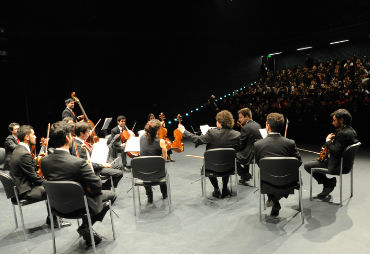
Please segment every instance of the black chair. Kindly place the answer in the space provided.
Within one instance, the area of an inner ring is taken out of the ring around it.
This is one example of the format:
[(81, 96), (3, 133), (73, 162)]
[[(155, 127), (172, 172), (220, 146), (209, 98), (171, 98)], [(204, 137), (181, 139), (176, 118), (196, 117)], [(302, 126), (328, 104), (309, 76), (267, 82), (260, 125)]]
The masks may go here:
[[(45, 181), (43, 183), (47, 196), (49, 214), (69, 219), (77, 219), (82, 218), (86, 215), (88, 220), (88, 224), (90, 233), (91, 241), (93, 248), (95, 254), (96, 252), (95, 242), (94, 240), (92, 228), (90, 213), (86, 195), (85, 194), (83, 188), (79, 183), (72, 181)], [(54, 253), (56, 253), (56, 247), (54, 229), (53, 217), (49, 217), (51, 218), (51, 227), (52, 231), (53, 245)], [(111, 223), (112, 227), (113, 237), (115, 241), (115, 233), (111, 205), (111, 201), (109, 201)]]
[(134, 214), (136, 217), (136, 212), (135, 191), (134, 187), (136, 186), (138, 195), (139, 205), (139, 213), (141, 210), (141, 201), (140, 197), (139, 186), (149, 185), (150, 186), (154, 186), (166, 183), (167, 187), (169, 212), (171, 212), (171, 205), (172, 203), (171, 198), (170, 181), (169, 176), (167, 170), (165, 166), (165, 161), (163, 157), (159, 156), (141, 156), (132, 159), (131, 163), (132, 171), (132, 186), (133, 194)]
[(288, 194), (292, 188), (299, 190), (299, 210), (301, 215), (302, 225), (304, 221), (302, 198), (302, 185), (301, 172), (299, 168), (302, 163), (301, 161), (294, 157), (265, 157), (260, 160), (259, 164), (260, 170), (260, 182), (259, 211), (260, 221), (262, 221), (261, 202), (261, 195), (263, 195), (263, 202), (265, 203), (264, 193), (265, 195), (268, 191), (273, 193)]
[(330, 172), (328, 168), (311, 168), (310, 183), (310, 200), (312, 200), (312, 176), (314, 172), (317, 172), (331, 175), (335, 175), (340, 176), (340, 204), (338, 205), (342, 206), (342, 175), (350, 173), (351, 175), (351, 193), (350, 197), (354, 196), (353, 195), (353, 167), (354, 163), (355, 155), (361, 144), (359, 141), (358, 143), (348, 146), (344, 151), (341, 158), (340, 168), (340, 172), (336, 173)]
[(23, 213), (22, 210), (22, 206), (23, 206), (46, 200), (26, 199), (20, 199), (19, 195), (18, 190), (13, 179), (8, 175), (4, 173), (0, 172), (0, 181), (2, 182), (7, 198), (11, 200), (13, 210), (16, 229), (18, 228), (18, 222), (16, 213), (15, 209), (15, 205), (18, 205), (20, 217), (21, 217), (22, 228), (24, 237), (24, 241), (25, 240), (27, 239), (25, 226), (24, 221)]
[[(230, 176), (235, 175), (236, 197), (238, 193), (238, 177), (237, 170), (236, 151), (232, 148), (215, 148), (217, 149), (212, 149), (205, 151), (204, 156), (204, 162), (202, 171), (201, 175), (202, 195), (204, 199), (206, 196), (206, 177), (219, 177)], [(232, 193), (232, 181), (230, 178), (230, 189)], [(234, 170), (231, 174), (230, 171), (232, 169)]]
[(6, 153), (5, 148), (0, 147), (0, 170), (4, 170), (5, 161)]

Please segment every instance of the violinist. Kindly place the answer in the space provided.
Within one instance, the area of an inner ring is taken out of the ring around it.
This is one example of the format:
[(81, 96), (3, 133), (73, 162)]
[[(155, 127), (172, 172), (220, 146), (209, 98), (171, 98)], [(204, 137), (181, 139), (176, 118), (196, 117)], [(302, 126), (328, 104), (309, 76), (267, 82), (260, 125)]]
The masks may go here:
[[(91, 129), (88, 123), (84, 122), (80, 122), (75, 124), (75, 132), (76, 136), (73, 140), (73, 143), (71, 149), (74, 156), (87, 160), (88, 158), (86, 151), (91, 155), (93, 149), (86, 141), (90, 134)], [(113, 186), (116, 188), (123, 175), (121, 170), (112, 168), (111, 163), (99, 164), (91, 162), (95, 173), (98, 175), (107, 176), (112, 176), (113, 182)], [(102, 190), (111, 190), (111, 181), (106, 181), (102, 186)], [(87, 150), (83, 149), (83, 145)]]
[(148, 116), (148, 121), (155, 119), (155, 115), (153, 113), (149, 113)]
[(121, 138), (121, 133), (125, 130), (129, 131), (126, 125), (126, 117), (120, 114), (117, 118), (117, 126), (112, 129), (111, 132), (111, 136), (109, 141), (108, 139), (108, 143), (110, 148), (110, 158), (115, 159), (117, 158), (120, 153), (120, 155), (122, 160), (122, 164), (123, 170), (129, 172), (131, 167), (127, 165), (127, 155), (124, 150), (126, 143), (122, 143)]
[(74, 108), (74, 100), (71, 98), (69, 98), (65, 100), (65, 102), (66, 108), (63, 110), (62, 115), (62, 119), (64, 119), (66, 117), (71, 117), (75, 123), (82, 120), (84, 115), (76, 116), (73, 110)]
[(12, 153), (19, 143), (19, 139), (17, 137), (17, 130), (19, 129), (20, 125), (17, 123), (10, 123), (8, 127), (10, 134), (5, 140), (4, 145), (6, 153), (4, 164), (4, 170), (9, 170), (9, 161)]
[[(172, 161), (170, 162), (174, 162), (176, 161), (172, 159), (171, 155), (173, 154), (171, 148), (167, 150), (167, 156), (168, 160), (165, 162)], [(148, 123), (151, 120), (155, 119), (155, 115), (152, 113), (151, 112), (148, 116)], [(161, 129), (161, 128), (165, 128), (165, 122), (163, 119), (161, 122), (161, 126), (160, 131)], [(169, 142), (170, 144), (170, 141)]]
[[(20, 142), (14, 150), (11, 156), (9, 164), (10, 166), (10, 175), (14, 180), (18, 190), (20, 199), (31, 200), (46, 200), (46, 193), (42, 184), (44, 180), (36, 173), (36, 160), (32, 157), (31, 152), (31, 146), (36, 144), (36, 136), (33, 127), (26, 125), (21, 125), (18, 130), (17, 135)], [(60, 221), (61, 227), (70, 226), (71, 224), (67, 222)], [(57, 219), (54, 215), (54, 227), (58, 227)], [(50, 226), (50, 222), (49, 215), (46, 220), (46, 223)]]
[[(354, 129), (350, 126), (352, 119), (351, 114), (345, 109), (339, 109), (330, 114), (332, 120), (332, 124), (335, 130), (335, 134), (333, 133), (329, 134), (326, 138), (325, 145), (328, 151), (328, 158), (321, 159), (320, 157), (316, 160), (304, 164), (305, 170), (309, 173), (311, 173), (311, 168), (328, 168), (330, 174), (339, 174), (340, 170), (340, 163), (342, 154), (345, 148), (352, 144), (358, 142), (356, 133)], [(335, 187), (337, 182), (336, 177), (331, 178), (327, 178), (326, 174), (314, 172), (313, 176), (318, 183), (323, 185), (323, 191), (316, 196), (322, 199), (326, 197), (333, 191)]]

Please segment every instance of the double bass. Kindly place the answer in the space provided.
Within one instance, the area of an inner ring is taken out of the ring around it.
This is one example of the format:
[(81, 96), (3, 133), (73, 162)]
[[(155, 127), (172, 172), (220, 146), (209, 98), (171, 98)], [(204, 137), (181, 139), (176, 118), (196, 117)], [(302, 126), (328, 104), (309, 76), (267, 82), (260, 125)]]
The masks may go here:
[(47, 156), (48, 152), (48, 145), (50, 129), (50, 123), (48, 123), (47, 135), (46, 139), (42, 137), (40, 140), (40, 144), (43, 149), (44, 147), (43, 153), (42, 151), (36, 159), (37, 170), (37, 174), (42, 178), (45, 179), (45, 178), (42, 171), (41, 166), (41, 159), (45, 156)]
[[(173, 133), (174, 135), (174, 141), (172, 143), (171, 148), (175, 151), (179, 153), (183, 151), (184, 151), (184, 145), (182, 141), (182, 138), (183, 136), (180, 130), (176, 129), (175, 129)], [(179, 123), (180, 125), (181, 123), (181, 115), (179, 114), (177, 115), (177, 119)]]
[(165, 121), (164, 123), (165, 116), (162, 111), (162, 113), (159, 116), (159, 117), (161, 120), (161, 127), (158, 131), (158, 136), (159, 138), (164, 140), (166, 144), (167, 151), (171, 149), (171, 144), (172, 144), (169, 138), (167, 138), (167, 130), (164, 126)]
[(82, 112), (84, 117), (84, 121), (88, 123), (90, 127), (91, 131), (90, 135), (86, 141), (90, 144), (93, 144), (99, 141), (99, 138), (95, 132), (95, 126), (93, 122), (88, 118), (86, 113), (79, 99), (75, 96), (75, 92), (72, 92), (71, 94), (71, 98), (78, 104)]

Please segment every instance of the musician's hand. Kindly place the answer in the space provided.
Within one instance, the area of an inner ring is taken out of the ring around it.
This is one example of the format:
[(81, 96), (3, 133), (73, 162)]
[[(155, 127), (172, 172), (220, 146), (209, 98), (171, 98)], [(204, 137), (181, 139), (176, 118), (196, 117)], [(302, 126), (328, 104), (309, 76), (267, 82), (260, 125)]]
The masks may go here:
[(330, 134), (326, 137), (326, 141), (328, 141), (334, 138), (336, 136), (334, 135), (336, 134), (332, 133)]
[(105, 168), (110, 168), (113, 166), (109, 163), (104, 163), (103, 166)]
[(77, 118), (80, 120), (84, 119), (84, 115), (79, 115)]
[(81, 144), (81, 148), (84, 149), (86, 149), (87, 148), (86, 144)]
[(125, 148), (126, 147), (126, 143), (122, 143), (121, 146), (121, 147)]
[(185, 129), (185, 127), (181, 124), (178, 125), (178, 130), (182, 133), (184, 133)]
[(39, 153), (38, 157), (43, 157), (47, 155), (43, 152), (41, 153)]

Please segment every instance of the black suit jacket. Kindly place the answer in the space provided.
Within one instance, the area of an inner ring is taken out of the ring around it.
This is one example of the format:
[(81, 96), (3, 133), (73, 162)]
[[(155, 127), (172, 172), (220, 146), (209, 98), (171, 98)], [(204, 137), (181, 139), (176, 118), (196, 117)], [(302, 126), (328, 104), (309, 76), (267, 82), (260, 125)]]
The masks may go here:
[(78, 120), (78, 118), (74, 115), (73, 114), (71, 111), (71, 109), (70, 111), (67, 107), (63, 110), (62, 115), (62, 120), (66, 117), (70, 117), (74, 119), (72, 120), (76, 123)]
[(259, 160), (264, 157), (295, 157), (302, 162), (301, 157), (298, 151), (294, 140), (289, 139), (282, 136), (278, 133), (272, 133), (274, 134), (269, 134), (266, 138), (259, 140), (254, 143), (256, 163), (259, 164)]
[(44, 157), (41, 161), (41, 168), (46, 179), (50, 181), (74, 181), (80, 183), (84, 189), (87, 196), (89, 206), (95, 214), (101, 211), (103, 207), (101, 193), (102, 184), (100, 178), (97, 176), (95, 174), (84, 159), (78, 158), (72, 155), (68, 152), (60, 150), (55, 150), (54, 153)]
[[(112, 157), (115, 158), (117, 157), (117, 153), (118, 153), (122, 152), (123, 148), (121, 146), (122, 143), (120, 138), (119, 136), (121, 132), (118, 126), (116, 126), (111, 130), (111, 134), (110, 141), (107, 141), (109, 148), (110, 148)], [(123, 130), (127, 130), (126, 126)]]
[(216, 128), (210, 128), (206, 134), (199, 136), (192, 133), (186, 130), (184, 131), (183, 136), (185, 138), (189, 138), (197, 146), (202, 144), (206, 144), (206, 150), (210, 149), (219, 148), (233, 148), (238, 151), (239, 149), (239, 140), (240, 132), (236, 131), (232, 129)]
[[(71, 149), (72, 153), (71, 154), (77, 157), (87, 160), (88, 158), (85, 150), (81, 147), (82, 143), (82, 142), (76, 139), (73, 139), (73, 143)], [(100, 164), (94, 163), (92, 161), (92, 165), (94, 169), (95, 173), (99, 174), (100, 172), (103, 168)], [(90, 158), (92, 153), (88, 148), (87, 148)]]
[(16, 138), (15, 139), (13, 135), (8, 135), (10, 136), (6, 137), (4, 144), (4, 149), (5, 147), (6, 154), (4, 162), (4, 168), (5, 170), (9, 170), (9, 163), (12, 153), (17, 146), (18, 146), (18, 142)]
[(357, 135), (357, 134), (354, 129), (350, 126), (346, 126), (339, 132), (338, 132), (334, 138), (333, 142), (329, 141), (325, 143), (329, 151), (328, 168), (331, 172), (339, 173), (339, 172), (341, 157), (345, 148), (353, 144), (358, 142)]
[(238, 158), (241, 164), (248, 164), (252, 162), (254, 154), (254, 142), (258, 140), (258, 139), (262, 139), (262, 137), (259, 131), (261, 128), (260, 124), (252, 120), (250, 120), (242, 126), (240, 134), (240, 145), (239, 143), (240, 150), (237, 154), (237, 158)]
[(13, 178), (18, 189), (20, 195), (29, 191), (35, 186), (42, 184), (43, 180), (36, 172), (36, 163), (29, 152), (25, 147), (21, 145), (17, 145), (12, 154), (9, 162), (10, 168), (10, 174), (12, 178)]

